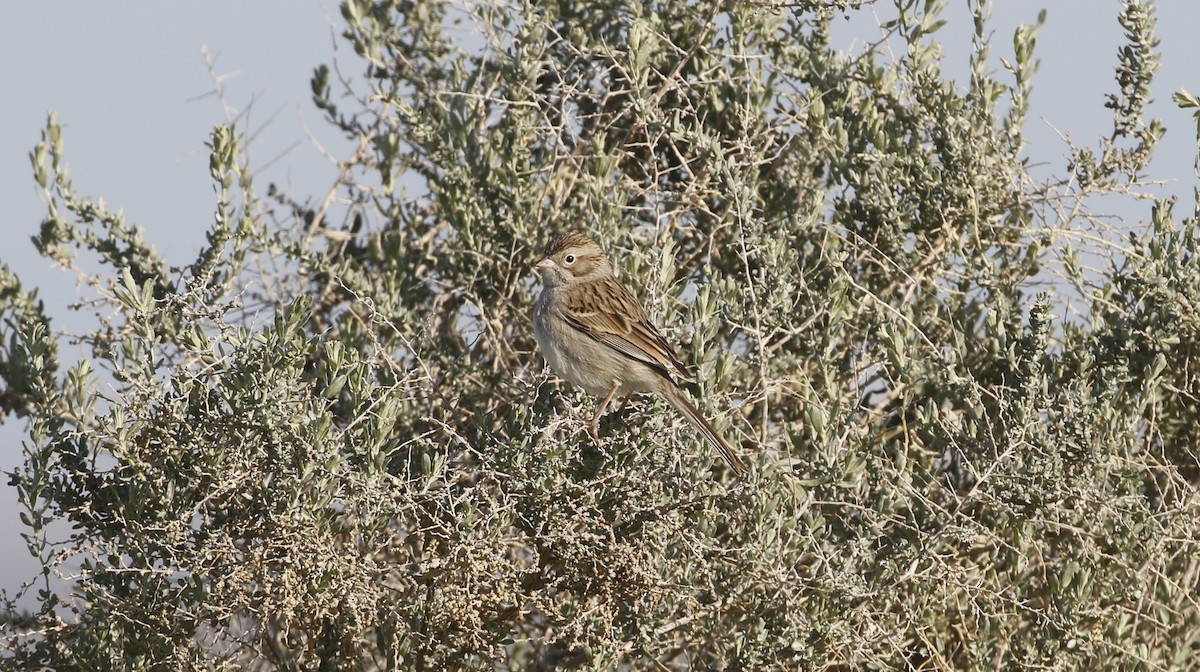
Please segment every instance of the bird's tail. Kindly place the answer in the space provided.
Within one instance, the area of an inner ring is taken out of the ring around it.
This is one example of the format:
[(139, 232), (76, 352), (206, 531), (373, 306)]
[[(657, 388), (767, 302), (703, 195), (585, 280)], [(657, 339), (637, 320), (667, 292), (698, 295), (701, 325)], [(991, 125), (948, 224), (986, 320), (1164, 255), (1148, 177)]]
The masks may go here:
[(661, 386), (661, 395), (690, 422), (717, 451), (733, 472), (740, 477), (746, 474), (747, 469), (742, 461), (735, 455), (730, 447), (701, 414), (681, 390), (672, 383), (668, 382)]

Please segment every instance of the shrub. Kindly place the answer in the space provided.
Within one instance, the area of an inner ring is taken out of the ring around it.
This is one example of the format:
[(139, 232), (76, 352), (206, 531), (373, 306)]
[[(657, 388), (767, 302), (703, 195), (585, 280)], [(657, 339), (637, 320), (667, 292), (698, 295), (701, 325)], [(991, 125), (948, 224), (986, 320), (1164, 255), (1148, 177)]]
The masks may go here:
[[(990, 68), (986, 2), (976, 2), (970, 81), (959, 87), (941, 72), (939, 3), (901, 2), (887, 42), (852, 54), (831, 45), (829, 27), (857, 2), (456, 4), (418, 0), (344, 1), (345, 32), (364, 74), (344, 80), (322, 65), (311, 80), (315, 105), (358, 146), (330, 198), (314, 199), (255, 186), (237, 128), (217, 127), (209, 141), (218, 206), (206, 249), (176, 272), (118, 215), (78, 193), (67, 177), (61, 131), (52, 117), (32, 159), (49, 211), (35, 242), (43, 255), (66, 263), (96, 259), (96, 329), (75, 335), (92, 355), (65, 363), (41, 303), (5, 269), (1, 404), (29, 424), (25, 466), (15, 474), (30, 548), (44, 562), (39, 611), (14, 619), (7, 632), (10, 661), (44, 669), (984, 669), (1173, 668), (1186, 664), (1200, 639), (1197, 593), (1200, 292), (1196, 218), (1175, 219), (1172, 202), (1156, 202), (1147, 222), (1097, 228), (1090, 204), (1135, 196), (1163, 126), (1143, 115), (1157, 58), (1152, 7), (1124, 1), (1111, 135), (1072, 149), (1072, 164), (1052, 179), (1034, 179), (1021, 152), (1038, 24), (1018, 29), (1003, 73)], [(528, 324), (536, 287), (530, 266), (553, 233), (578, 227), (604, 241), (619, 271), (697, 372), (700, 403), (753, 466), (738, 482), (662, 403), (647, 398), (605, 421), (599, 442), (582, 431), (592, 399), (546, 375)], [(69, 593), (54, 589), (53, 574), (77, 565)]]

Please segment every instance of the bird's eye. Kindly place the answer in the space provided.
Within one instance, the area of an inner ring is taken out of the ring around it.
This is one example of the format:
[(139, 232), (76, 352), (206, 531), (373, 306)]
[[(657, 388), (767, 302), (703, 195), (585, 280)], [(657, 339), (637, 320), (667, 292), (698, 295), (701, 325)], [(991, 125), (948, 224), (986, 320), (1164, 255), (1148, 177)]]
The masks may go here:
[(576, 259), (574, 255), (569, 254), (565, 256), (564, 260), (567, 265), (570, 265), (574, 263)]

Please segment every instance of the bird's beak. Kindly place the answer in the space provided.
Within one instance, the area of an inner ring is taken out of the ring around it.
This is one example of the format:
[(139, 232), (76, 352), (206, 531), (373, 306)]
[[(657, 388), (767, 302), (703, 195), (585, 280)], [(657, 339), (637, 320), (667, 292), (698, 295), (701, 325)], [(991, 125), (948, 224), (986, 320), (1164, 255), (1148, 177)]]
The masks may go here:
[(545, 269), (550, 267), (555, 263), (548, 257), (544, 257), (535, 263), (535, 268), (540, 270)]

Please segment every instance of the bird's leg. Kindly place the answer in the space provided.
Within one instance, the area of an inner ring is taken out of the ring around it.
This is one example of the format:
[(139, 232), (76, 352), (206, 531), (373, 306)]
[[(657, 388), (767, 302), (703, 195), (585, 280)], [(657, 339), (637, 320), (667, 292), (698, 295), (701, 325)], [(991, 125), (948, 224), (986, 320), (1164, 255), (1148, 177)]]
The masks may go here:
[(618, 390), (620, 385), (618, 381), (601, 401), (598, 405), (595, 415), (589, 423), (588, 428), (593, 438), (599, 442), (599, 435), (598, 431), (599, 421), (604, 412)]
[(622, 402), (615, 414), (619, 416), (624, 412), (632, 396), (633, 395), (626, 395), (622, 400)]

